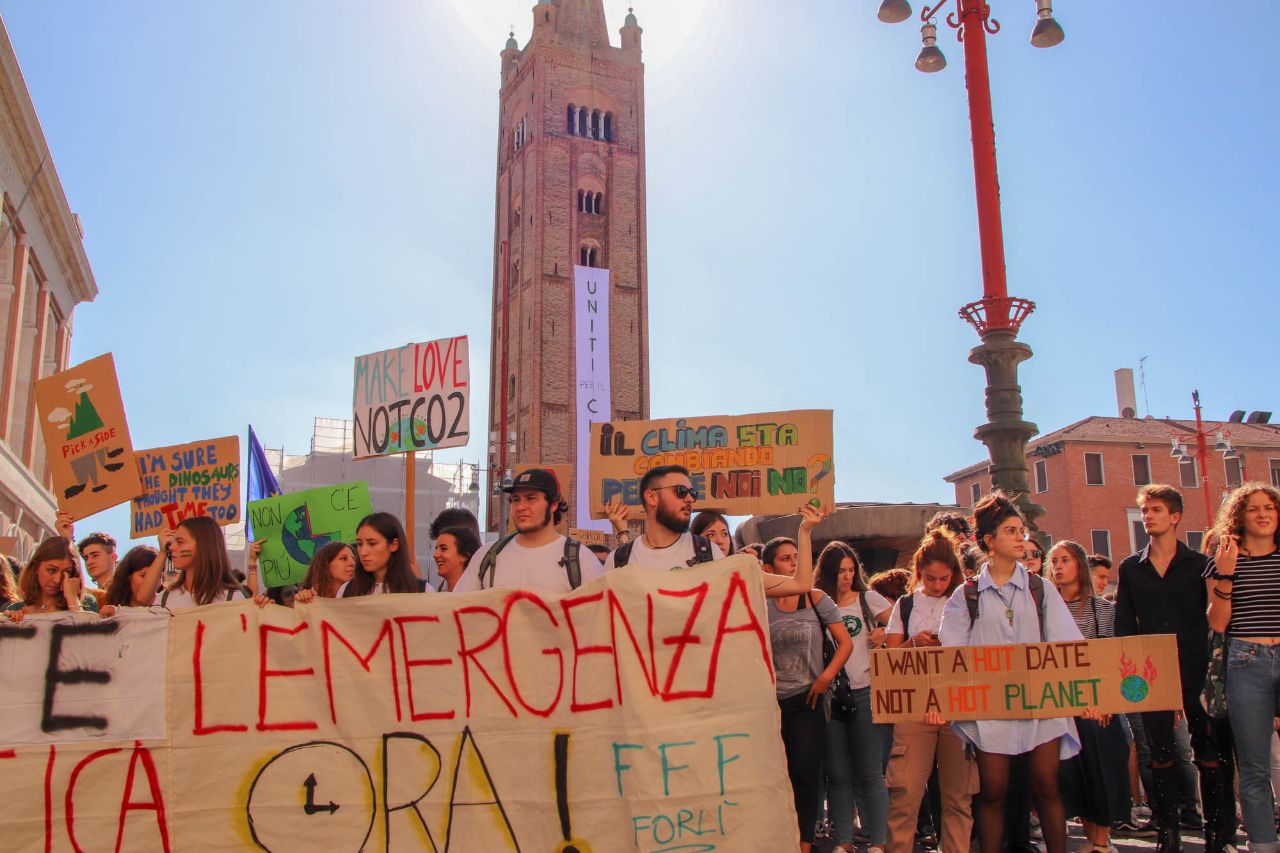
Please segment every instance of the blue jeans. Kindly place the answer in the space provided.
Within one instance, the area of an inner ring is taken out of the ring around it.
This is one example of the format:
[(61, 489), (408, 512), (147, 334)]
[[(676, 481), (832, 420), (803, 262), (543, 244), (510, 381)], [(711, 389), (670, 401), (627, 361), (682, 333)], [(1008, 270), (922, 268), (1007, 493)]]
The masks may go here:
[(1280, 646), (1264, 645), (1233, 639), (1230, 644), (1226, 689), (1229, 718), (1236, 741), (1239, 766), (1241, 807), (1250, 850), (1256, 853), (1277, 853), (1280, 849), (1275, 826), (1275, 815), (1270, 776), (1270, 744), (1274, 734), (1274, 722), (1280, 702)]
[(837, 844), (853, 845), (853, 808), (856, 801), (862, 829), (868, 835), (871, 845), (883, 847), (887, 844), (888, 794), (884, 777), (883, 757), (885, 750), (884, 743), (892, 726), (872, 723), (870, 687), (853, 689), (854, 711), (847, 720), (834, 715), (828, 724), (826, 762), (826, 774), (829, 809)]

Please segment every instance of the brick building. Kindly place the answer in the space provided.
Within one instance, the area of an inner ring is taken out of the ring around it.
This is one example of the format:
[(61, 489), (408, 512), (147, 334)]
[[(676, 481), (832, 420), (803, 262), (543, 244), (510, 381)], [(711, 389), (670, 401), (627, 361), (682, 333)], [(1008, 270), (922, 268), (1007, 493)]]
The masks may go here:
[[(1205, 485), (1194, 460), (1180, 460), (1172, 455), (1172, 441), (1175, 436), (1194, 450), (1195, 420), (1092, 416), (1030, 441), (1026, 455), (1034, 501), (1047, 510), (1037, 523), (1051, 541), (1074, 539), (1091, 552), (1105, 553), (1117, 561), (1147, 544), (1136, 501), (1137, 488), (1148, 483), (1169, 483), (1183, 492), (1185, 509), (1179, 532), (1181, 539), (1198, 550), (1207, 524), (1204, 497)], [(1204, 421), (1204, 427), (1212, 432), (1223, 430), (1240, 455), (1230, 459), (1210, 448), (1208, 486), (1215, 513), (1227, 488), (1240, 484), (1246, 477), (1280, 486), (1280, 425)], [(956, 503), (969, 508), (992, 487), (987, 462), (973, 464), (944, 478), (956, 488)]]
[[(489, 455), (491, 468), (503, 462), (501, 444), (514, 432), (505, 461), (508, 469), (520, 462), (573, 463), (577, 444), (573, 307), (574, 265), (609, 269), (609, 320), (612, 417), (645, 418), (649, 413), (643, 68), (641, 61), (641, 29), (631, 14), (621, 29), (621, 47), (611, 47), (601, 0), (543, 0), (533, 7), (533, 35), (522, 50), (512, 36), (502, 53), (495, 221)], [(488, 519), (498, 517), (491, 504)]]
[(73, 311), (79, 303), (93, 300), (98, 291), (83, 245), (79, 219), (70, 209), (8, 34), (0, 23), (0, 190), (3, 194), (0, 221), (0, 363), (0, 536), (15, 540), (4, 547), (22, 560), (42, 538), (53, 533), (56, 508), (32, 391), (33, 382), (68, 367)]

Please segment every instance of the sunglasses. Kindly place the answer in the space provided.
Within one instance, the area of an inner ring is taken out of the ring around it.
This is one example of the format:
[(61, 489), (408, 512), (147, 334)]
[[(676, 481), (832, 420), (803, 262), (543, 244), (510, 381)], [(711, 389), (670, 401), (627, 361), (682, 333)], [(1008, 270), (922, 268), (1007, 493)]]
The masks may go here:
[(693, 500), (698, 500), (699, 496), (696, 490), (682, 484), (651, 488), (652, 492), (664, 489), (672, 489), (678, 499), (683, 500), (688, 497), (692, 497)]
[(1038, 550), (1033, 550), (1028, 553), (1028, 557), (1035, 559), (1043, 559), (1043, 553)]

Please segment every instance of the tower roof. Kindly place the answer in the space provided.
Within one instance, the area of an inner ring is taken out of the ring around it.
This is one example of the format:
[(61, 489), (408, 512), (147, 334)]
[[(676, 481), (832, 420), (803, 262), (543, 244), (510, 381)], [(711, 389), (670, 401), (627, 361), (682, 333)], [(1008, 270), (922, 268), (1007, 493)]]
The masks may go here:
[(550, 0), (556, 8), (556, 31), (562, 38), (592, 47), (608, 47), (609, 40), (602, 0)]
[(624, 21), (624, 27), (638, 27), (638, 21), (634, 13), (633, 7), (628, 7), (628, 13)]

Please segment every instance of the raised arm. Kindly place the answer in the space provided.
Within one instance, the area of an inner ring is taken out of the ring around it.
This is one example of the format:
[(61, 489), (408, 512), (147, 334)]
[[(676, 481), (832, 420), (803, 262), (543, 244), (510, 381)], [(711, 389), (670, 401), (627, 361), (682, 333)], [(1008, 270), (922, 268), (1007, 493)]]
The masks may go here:
[(137, 600), (141, 606), (149, 606), (154, 602), (155, 596), (160, 584), (173, 533), (172, 529), (165, 528), (158, 535), (158, 552), (151, 565), (141, 571), (143, 575), (143, 580), (137, 596)]
[(1239, 550), (1239, 545), (1235, 537), (1229, 534), (1223, 534), (1220, 538), (1215, 552), (1208, 565), (1211, 572), (1206, 581), (1208, 590), (1208, 618), (1210, 629), (1223, 634), (1229, 626), (1232, 612), (1232, 594)]
[(774, 598), (806, 593), (813, 589), (814, 573), (811, 534), (813, 528), (828, 516), (829, 511), (806, 504), (800, 507), (799, 513), (802, 517), (797, 537), (798, 562), (795, 576), (790, 578), (774, 575), (765, 575), (765, 596)]

